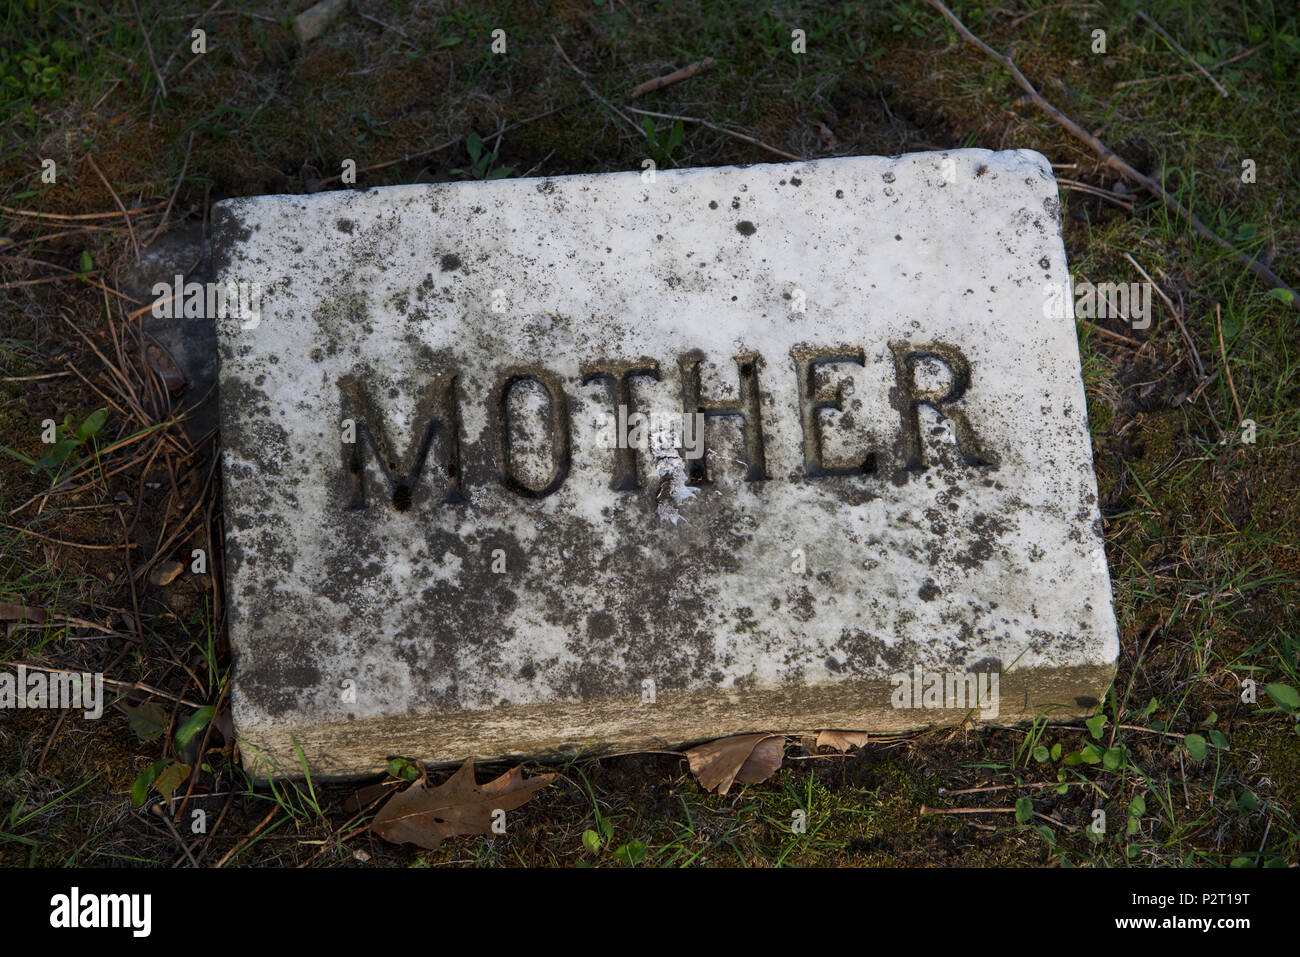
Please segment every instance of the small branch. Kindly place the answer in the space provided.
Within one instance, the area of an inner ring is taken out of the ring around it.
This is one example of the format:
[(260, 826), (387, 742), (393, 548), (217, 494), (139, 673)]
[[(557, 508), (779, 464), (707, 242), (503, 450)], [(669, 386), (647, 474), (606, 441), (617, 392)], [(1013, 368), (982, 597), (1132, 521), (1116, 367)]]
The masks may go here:
[[(196, 709), (203, 707), (200, 703), (193, 702), (140, 682), (126, 682), (103, 677), (103, 683), (108, 686), (129, 693), (133, 691), (139, 691)], [(82, 673), (65, 669), (52, 668), (21, 661), (11, 661), (14, 666), (21, 665), (27, 670), (35, 670), (50, 674), (57, 674), (76, 675)]]
[(1013, 813), (1017, 810), (1013, 807), (1005, 808), (968, 808), (936, 809), (922, 805), (919, 814), (924, 815), (963, 815), (993, 813)]
[(567, 55), (557, 38), (552, 33), (551, 37), (558, 51), (569, 67), (578, 75), (583, 86), (588, 92), (608, 109), (623, 120), (641, 137), (645, 137), (646, 133), (641, 129), (625, 114), (596, 91), (587, 80), (586, 75)]
[(1259, 260), (1239, 252), (1229, 243), (1202, 223), (1198, 217), (1180, 203), (1155, 180), (1140, 172), (1120, 157), (1096, 136), (1086, 131), (1045, 99), (1025, 77), (1009, 58), (995, 50), (977, 37), (939, 0), (924, 0), (927, 4), (939, 11), (965, 39), (1002, 65), (1026, 92), (1034, 103), (1058, 124), (1089, 146), (1100, 157), (1104, 164), (1134, 182), (1138, 183), (1160, 198), (1168, 208), (1188, 223), (1194, 233), (1226, 250), (1239, 262), (1253, 271), (1271, 285), (1291, 293), (1291, 306), (1300, 311), (1300, 295)]
[(1237, 414), (1238, 424), (1243, 420), (1242, 409), (1240, 405), (1231, 374), (1224, 342), (1222, 326), (1220, 305), (1216, 301), (1216, 322), (1218, 337), (1224, 368)]
[(146, 246), (151, 245), (156, 238), (166, 222), (186, 173), (195, 132), (191, 131), (187, 144), (187, 148), (181, 171), (162, 217), (147, 241)]
[(790, 160), (802, 161), (806, 158), (779, 149), (747, 135), (724, 128), (704, 119), (674, 114), (669, 114), (628, 107), (629, 112), (665, 119), (696, 123), (724, 134), (744, 141)]
[[(156, 804), (153, 808), (154, 813), (159, 817), (181, 848), (193, 867), (198, 868), (198, 863), (189, 847), (179, 834), (166, 812), (162, 804)], [(197, 768), (191, 777), (197, 777)]]
[(197, 29), (204, 21), (220, 4), (223, 0), (216, 0), (193, 24), (190, 31), (183, 37), (181, 43), (176, 46), (165, 62), (161, 71), (164, 75), (168, 72), (171, 63), (177, 54), (192, 37), (193, 30)]
[(1078, 181), (1062, 177), (1057, 177), (1057, 182), (1077, 191), (1093, 195), (1106, 200), (1131, 212), (1135, 201), (1130, 197), (1116, 193)]
[(1222, 97), (1228, 97), (1229, 93), (1225, 88), (1160, 25), (1140, 8), (1136, 14), (1151, 26), (1179, 53), (1186, 59), (1217, 88)]
[(1134, 725), (1124, 724), (1120, 724), (1116, 726), (1121, 729), (1164, 736), (1179, 739), (1185, 738), (1184, 734), (1180, 733), (1164, 731)]
[(126, 223), (130, 238), (136, 254), (137, 265), (140, 261), (140, 254), (139, 245), (136, 239), (131, 219), (127, 212), (125, 207), (116, 191), (96, 163), (92, 155), (87, 154), (87, 159), (91, 167), (107, 188), (119, 209)]
[[(71, 215), (57, 214), (0, 206), (0, 211), (10, 214), (33, 218), (62, 222), (73, 222), (115, 218), (121, 214), (117, 212), (111, 212)], [(125, 212), (129, 215), (149, 212), (161, 208), (162, 204), (158, 203), (150, 206), (134, 208)]]
[(1191, 351), (1195, 366), (1195, 374), (1202, 383), (1206, 380), (1205, 367), (1193, 340), (1181, 317), (1179, 310), (1175, 308), (1170, 298), (1134, 258), (1133, 256), (1126, 252), (1125, 257), (1144, 278), (1156, 291), (1169, 309), (1179, 329), (1185, 343)]
[[(357, 174), (371, 172), (415, 159), (429, 156), (462, 142), (466, 137), (459, 136), (436, 146), (391, 160), (382, 162), (356, 170)], [(510, 131), (519, 127), (554, 114), (578, 103), (583, 102), (585, 98), (580, 98), (508, 125), (502, 129), (502, 133)], [(315, 186), (319, 189), (330, 183), (341, 180), (343, 174), (337, 174), (317, 181)]]
[(108, 545), (76, 542), (61, 539), (41, 534), (30, 529), (4, 523), (0, 527), (34, 537), (54, 544), (81, 549), (115, 551), (122, 548), (136, 548), (140, 547), (138, 543), (133, 542), (125, 544)]
[(666, 75), (644, 82), (632, 89), (628, 95), (628, 99), (635, 99), (647, 93), (655, 91), (690, 78), (700, 72), (716, 67), (716, 61), (710, 56)]
[(144, 39), (149, 60), (154, 69), (162, 97), (166, 97), (165, 83), (156, 61), (152, 47), (148, 31), (145, 27), (137, 3), (132, 0), (132, 5), (136, 19)]

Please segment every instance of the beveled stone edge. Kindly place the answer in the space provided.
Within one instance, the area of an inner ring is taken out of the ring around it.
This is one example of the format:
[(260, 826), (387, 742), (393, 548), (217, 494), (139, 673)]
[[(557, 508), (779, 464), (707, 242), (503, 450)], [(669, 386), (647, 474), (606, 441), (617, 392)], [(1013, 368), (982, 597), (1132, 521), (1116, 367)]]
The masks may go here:
[[(770, 687), (731, 694), (715, 691), (684, 693), (661, 689), (654, 704), (616, 699), (588, 702), (551, 702), (445, 715), (393, 715), (311, 726), (286, 723), (261, 729), (236, 726), (244, 767), (257, 781), (304, 777), (298, 745), (313, 780), (338, 781), (382, 773), (390, 756), (423, 760), (428, 766), (455, 765), (472, 755), (481, 761), (567, 760), (579, 753), (589, 756), (635, 750), (675, 750), (692, 743), (750, 732), (801, 733), (829, 728), (884, 733), (910, 732), (957, 725), (969, 715), (980, 724), (979, 710), (895, 708), (889, 703), (895, 687), (885, 678), (808, 686)], [(986, 723), (1013, 726), (1045, 715), (1059, 721), (1093, 715), (1116, 675), (1116, 662), (1010, 671), (999, 678), (1000, 711)], [(804, 699), (798, 710), (792, 709), (795, 698)]]

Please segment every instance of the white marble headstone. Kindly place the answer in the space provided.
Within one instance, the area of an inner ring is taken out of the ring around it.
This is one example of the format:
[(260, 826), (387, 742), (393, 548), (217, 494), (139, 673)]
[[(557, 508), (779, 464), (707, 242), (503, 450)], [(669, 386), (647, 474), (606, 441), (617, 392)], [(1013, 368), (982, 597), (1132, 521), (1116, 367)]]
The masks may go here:
[(229, 628), (235, 654), (234, 718), (248, 765), (296, 774), (295, 739), (318, 775), (369, 773), (397, 754), (433, 761), (616, 746), (665, 745), (754, 730), (903, 729), (972, 717), (1001, 722), (1090, 711), (1113, 678), (1117, 642), (1073, 319), (1046, 305), (1067, 277), (1056, 182), (1039, 153), (959, 151), (756, 166), (443, 184), (231, 200), (215, 207), (218, 281), (248, 297), (218, 324)]

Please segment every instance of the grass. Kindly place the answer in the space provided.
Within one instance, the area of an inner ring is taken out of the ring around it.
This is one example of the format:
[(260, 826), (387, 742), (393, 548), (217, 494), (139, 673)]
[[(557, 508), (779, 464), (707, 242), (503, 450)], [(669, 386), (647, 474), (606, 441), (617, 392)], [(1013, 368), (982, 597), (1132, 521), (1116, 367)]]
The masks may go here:
[[(557, 782), (511, 816), (505, 836), (453, 839), (434, 852), (390, 846), (357, 832), (368, 816), (343, 805), (354, 789), (305, 781), (255, 789), (214, 729), (181, 746), (175, 734), (198, 704), (223, 706), (228, 672), (218, 575), (193, 588), (155, 586), (131, 570), (188, 520), (195, 529), (175, 546), (202, 546), (219, 565), (220, 508), (186, 510), (216, 495), (204, 482), (212, 443), (135, 458), (165, 441), (142, 430), (166, 419), (171, 407), (136, 374), (145, 422), (118, 399), (106, 364), (63, 324), (69, 318), (116, 364), (110, 293), (135, 255), (122, 219), (54, 220), (0, 213), (0, 282), (23, 282), (92, 267), (83, 279), (11, 287), (0, 304), (0, 443), (35, 462), (45, 454), (38, 423), (110, 408), (99, 442), (137, 441), (82, 468), (79, 491), (45, 495), (51, 482), (15, 457), (0, 458), (0, 598), (101, 623), (109, 637), (57, 622), (5, 633), (0, 659), (87, 670), (157, 689), (167, 728), (148, 741), (132, 733), (122, 697), (98, 723), (24, 710), (0, 720), (0, 864), (169, 864), (186, 857), (169, 831), (129, 797), (140, 772), (158, 760), (202, 765), (175, 825), (203, 864), (700, 866), (901, 865), (1266, 865), (1300, 861), (1300, 737), (1261, 691), (1271, 681), (1300, 687), (1297, 524), (1300, 481), (1300, 342), (1295, 314), (1220, 249), (1195, 238), (1158, 202), (1139, 194), (1132, 213), (1080, 191), (1065, 191), (1065, 241), (1074, 276), (1095, 281), (1138, 281), (1131, 255), (1180, 309), (1190, 344), (1158, 296), (1152, 328), (1140, 334), (1109, 321), (1079, 320), (1080, 347), (1121, 642), (1120, 671), (1097, 732), (1080, 724), (931, 732), (841, 755), (807, 753), (795, 742), (774, 779), (724, 796), (702, 793), (676, 757), (643, 755), (560, 764)], [(1034, 109), (999, 65), (966, 45), (930, 7), (901, 0), (844, 5), (542, 0), (443, 5), (397, 0), (349, 12), (305, 49), (291, 35), (292, 5), (223, 4), (205, 23), (209, 53), (190, 56), (190, 20), (165, 3), (141, 3), (149, 45), (132, 13), (61, 0), (22, 0), (0, 15), (0, 205), (67, 217), (115, 211), (117, 202), (86, 160), (91, 155), (127, 207), (157, 205), (134, 224), (142, 244), (175, 188), (172, 219), (198, 219), (217, 197), (307, 190), (352, 159), (361, 170), (450, 142), (447, 148), (360, 175), (363, 186), (477, 176), (469, 137), (513, 176), (638, 169), (647, 157), (686, 167), (773, 160), (765, 149), (702, 124), (652, 119), (650, 136), (601, 108), (556, 51), (553, 35), (599, 94), (618, 104), (636, 83), (710, 55), (716, 68), (637, 102), (646, 109), (695, 117), (808, 157), (969, 146), (1039, 149), (1069, 178), (1112, 190), (1117, 183), (1087, 149)], [(1292, 133), (1300, 124), (1300, 20), (1287, 4), (1261, 0), (1231, 6), (1154, 0), (1143, 7), (1230, 92), (1226, 99), (1128, 5), (1028, 3), (953, 5), (972, 31), (1012, 57), (1046, 97), (1167, 188), (1242, 251), (1265, 257), (1294, 286), (1300, 242), (1293, 201), (1300, 174)], [(83, 549), (48, 540), (114, 546), (127, 526), (139, 550)], [(1092, 30), (1107, 30), (1107, 53), (1091, 53)], [(806, 31), (807, 54), (791, 53), (791, 30)], [(506, 53), (490, 53), (490, 32), (506, 30)], [(41, 182), (41, 160), (55, 160), (56, 183)], [(1255, 704), (1242, 699), (1245, 678), (1261, 688)], [(1241, 441), (1244, 418), (1257, 424), (1254, 444)], [(1241, 181), (1245, 159), (1256, 162), (1256, 182)]]

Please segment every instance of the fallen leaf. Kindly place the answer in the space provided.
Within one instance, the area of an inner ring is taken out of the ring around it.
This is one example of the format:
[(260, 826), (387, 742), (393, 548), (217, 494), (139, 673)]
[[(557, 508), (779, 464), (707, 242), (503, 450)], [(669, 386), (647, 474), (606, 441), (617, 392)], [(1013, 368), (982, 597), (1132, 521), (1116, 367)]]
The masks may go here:
[(167, 586), (184, 570), (184, 566), (180, 561), (171, 560), (161, 564), (150, 573), (150, 582), (156, 586)]
[(165, 800), (170, 800), (177, 788), (189, 778), (191, 770), (189, 765), (181, 763), (174, 763), (159, 774), (153, 782), (153, 787), (162, 795)]
[(347, 8), (347, 0), (323, 0), (293, 18), (293, 29), (300, 42), (304, 45), (321, 35), (335, 18)]
[(170, 355), (159, 346), (150, 344), (146, 350), (146, 357), (149, 365), (163, 380), (165, 386), (170, 394), (175, 395), (184, 390), (187, 385), (187, 381)]
[(0, 602), (0, 620), (6, 620), (29, 621), (35, 623), (44, 623), (46, 619), (45, 611), (41, 608), (10, 602)]
[(844, 753), (855, 747), (860, 749), (868, 742), (868, 734), (864, 732), (829, 730), (821, 730), (817, 736), (816, 747), (829, 747), (839, 752)]
[(127, 713), (130, 728), (142, 741), (151, 741), (161, 736), (166, 729), (169, 722), (169, 716), (163, 708), (154, 702), (147, 701), (138, 706), (127, 704), (122, 705)]
[(748, 784), (760, 783), (772, 775), (781, 765), (784, 755), (785, 736), (759, 733), (727, 737), (689, 749), (685, 752), (691, 771), (705, 790), (725, 795), (735, 781)]
[(449, 836), (491, 833), (494, 811), (509, 811), (526, 803), (537, 790), (548, 785), (556, 775), (543, 773), (524, 780), (520, 766), (514, 768), (485, 785), (475, 783), (474, 760), (471, 756), (444, 784), (430, 787), (424, 774), (408, 788), (395, 796), (380, 810), (371, 826), (372, 832), (392, 843), (412, 843), (427, 849), (435, 849)]
[(343, 810), (348, 813), (357, 813), (364, 809), (377, 799), (390, 793), (401, 785), (400, 781), (391, 780), (360, 788), (343, 801)]
[(230, 743), (234, 742), (233, 716), (229, 707), (224, 707), (216, 713), (213, 720), (214, 726), (226, 742)]
[(827, 149), (832, 151), (838, 148), (838, 143), (833, 133), (824, 122), (818, 122), (818, 132)]

